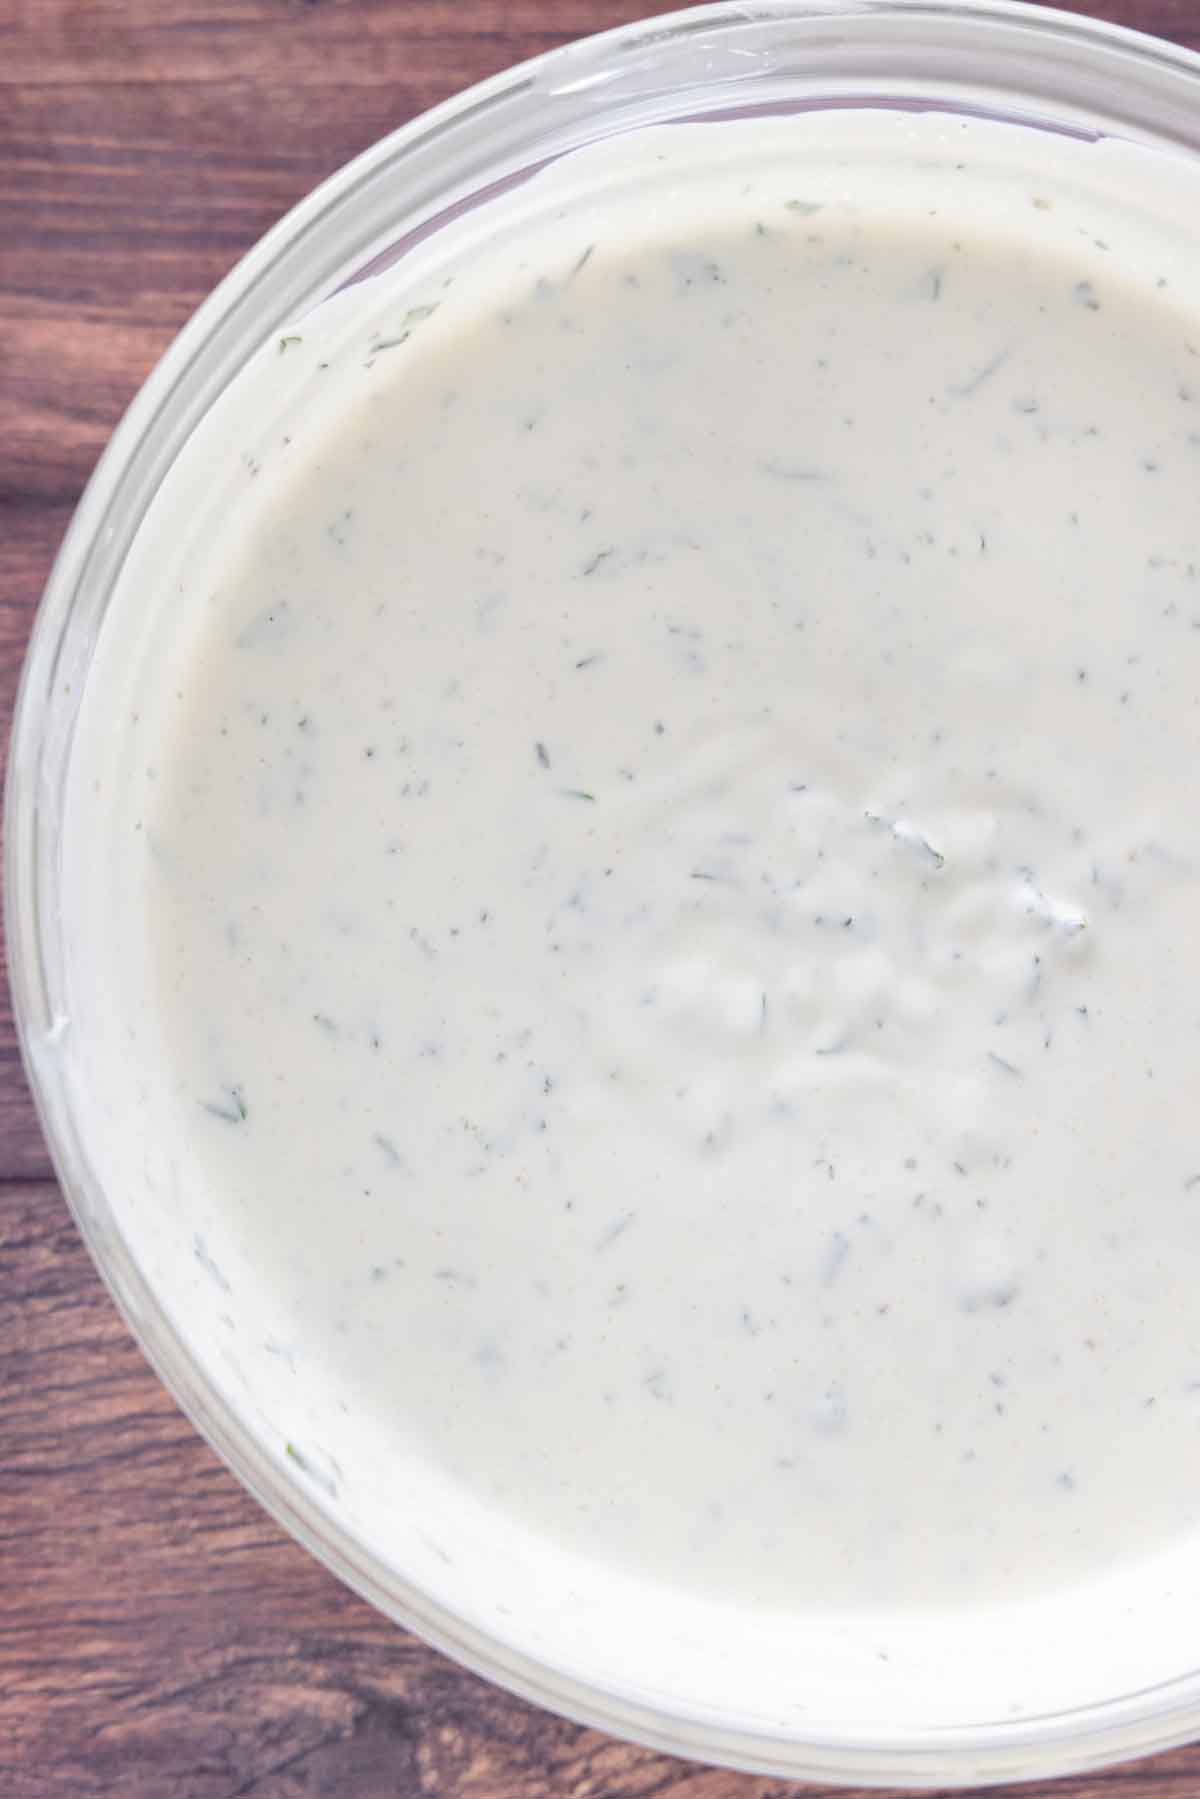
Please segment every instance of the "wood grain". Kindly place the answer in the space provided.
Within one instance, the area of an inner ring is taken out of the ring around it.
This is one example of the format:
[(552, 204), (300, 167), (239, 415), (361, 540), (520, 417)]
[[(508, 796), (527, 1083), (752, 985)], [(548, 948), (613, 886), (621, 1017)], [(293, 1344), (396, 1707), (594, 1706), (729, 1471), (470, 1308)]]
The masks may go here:
[[(757, 1799), (795, 1789), (674, 1762), (555, 1720), (490, 1687), (388, 1625), (279, 1533), (195, 1434), (146, 1366), (93, 1270), (57, 1190), (18, 1064), (10, 1008), (0, 1003), (0, 1793), (7, 1799), (240, 1799), (393, 1799)], [(29, 620), (73, 505), (113, 425), (157, 356), (205, 293), (270, 222), (326, 174), (397, 123), (474, 79), (566, 39), (663, 8), (633, 0), (0, 0), (0, 722), (6, 731)], [(1200, 1748), (1054, 1788), (1056, 1799), (1198, 1799)], [(1111, 0), (1091, 11), (1200, 46), (1200, 0)]]

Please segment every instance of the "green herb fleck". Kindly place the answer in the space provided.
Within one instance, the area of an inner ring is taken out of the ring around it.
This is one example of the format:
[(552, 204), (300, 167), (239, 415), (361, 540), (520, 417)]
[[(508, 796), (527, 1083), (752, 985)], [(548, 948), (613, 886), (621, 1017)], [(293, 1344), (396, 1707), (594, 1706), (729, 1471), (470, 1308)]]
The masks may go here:
[(403, 1156), (395, 1143), (389, 1136), (376, 1132), (373, 1136), (373, 1141), (381, 1153), (387, 1166), (400, 1172), (408, 1173), (408, 1166)]
[(211, 1115), (231, 1124), (239, 1124), (247, 1119), (248, 1111), (240, 1086), (230, 1086), (224, 1090), (225, 1098), (220, 1101), (209, 1101), (201, 1102), (204, 1110)]
[(337, 1477), (341, 1472), (331, 1457), (326, 1458), (330, 1465), (329, 1470), (314, 1462), (289, 1440), (285, 1442), (285, 1454), (307, 1477), (333, 1497), (337, 1496)]

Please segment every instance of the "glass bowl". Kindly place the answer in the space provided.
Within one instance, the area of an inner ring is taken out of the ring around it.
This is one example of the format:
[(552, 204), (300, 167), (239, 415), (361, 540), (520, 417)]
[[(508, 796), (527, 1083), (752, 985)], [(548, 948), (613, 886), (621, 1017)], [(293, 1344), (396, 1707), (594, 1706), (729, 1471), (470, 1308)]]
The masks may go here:
[(1007, 1717), (1001, 1704), (979, 1722), (901, 1732), (786, 1730), (584, 1682), (476, 1625), (394, 1570), (361, 1543), (253, 1419), (229, 1404), (205, 1358), (188, 1342), (97, 1169), (92, 1123), (79, 1114), (65, 1070), (73, 1010), (63, 906), (64, 809), (79, 714), (100, 633), (125, 563), (155, 495), (208, 410), (279, 328), (403, 256), (452, 221), (495, 205), (527, 174), (598, 140), (651, 124), (857, 106), (976, 115), (1088, 140), (1118, 138), (1175, 158), (1200, 160), (1200, 58), (1130, 31), (1026, 5), (898, 0), (753, 0), (670, 15), (574, 44), (487, 81), (407, 125), (342, 169), (270, 231), (203, 305), (161, 361), (119, 426), (74, 516), (36, 620), (16, 711), (7, 790), (5, 884), (12, 987), (25, 1061), (59, 1177), (94, 1259), (147, 1356), (194, 1422), (250, 1490), (296, 1538), (380, 1609), (476, 1671), (556, 1712), (673, 1753), (790, 1778), (913, 1787), (1055, 1775), (1163, 1748), (1200, 1734), (1200, 1649), (1192, 1672), (1047, 1715)]

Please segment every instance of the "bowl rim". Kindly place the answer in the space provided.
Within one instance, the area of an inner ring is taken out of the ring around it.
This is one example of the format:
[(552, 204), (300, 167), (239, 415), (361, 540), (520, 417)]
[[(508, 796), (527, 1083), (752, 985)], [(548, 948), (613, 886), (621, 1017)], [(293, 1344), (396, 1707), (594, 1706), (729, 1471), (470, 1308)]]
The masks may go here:
[(260, 237), (194, 312), (144, 382), (112, 434), (72, 515), (34, 617), (14, 707), (4, 794), (4, 918), (14, 1016), (22, 1059), (60, 1187), (100, 1276), (143, 1353), (192, 1424), (246, 1489), (293, 1538), (377, 1609), (474, 1673), (560, 1716), (666, 1753), (776, 1777), (920, 1788), (967, 1780), (984, 1784), (1077, 1772), (1184, 1743), (1200, 1732), (1200, 1667), (1143, 1691), (1058, 1713), (854, 1743), (704, 1725), (584, 1685), (468, 1624), (404, 1579), (384, 1572), (293, 1478), (281, 1482), (276, 1461), (210, 1384), (119, 1233), (109, 1229), (104, 1194), (87, 1191), (81, 1155), (55, 1087), (50, 1047), (58, 1027), (43, 959), (46, 892), (54, 887), (56, 843), (46, 844), (46, 697), (55, 691), (69, 626), (88, 577), (88, 564), (138, 448), (161, 418), (202, 349), (255, 290), (279, 258), (398, 158), (463, 126), (494, 104), (531, 97), (571, 72), (577, 86), (630, 53), (679, 46), (708, 32), (781, 24), (827, 24), (861, 31), (877, 23), (914, 33), (969, 21), (982, 33), (1002, 27), (1082, 55), (1104, 51), (1151, 77), (1180, 78), (1194, 91), (1200, 154), (1200, 54), (1123, 26), (1018, 0), (719, 0), (585, 36), (504, 69), (403, 123), (327, 177)]

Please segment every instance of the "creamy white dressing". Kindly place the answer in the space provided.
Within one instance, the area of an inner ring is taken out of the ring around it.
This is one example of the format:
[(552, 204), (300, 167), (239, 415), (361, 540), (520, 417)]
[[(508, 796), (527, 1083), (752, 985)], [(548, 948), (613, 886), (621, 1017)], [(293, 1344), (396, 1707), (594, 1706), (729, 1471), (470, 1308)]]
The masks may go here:
[[(1123, 1664), (1014, 1648), (1032, 1607), (1069, 1630), (1144, 1602), (1140, 1677), (1182, 1671), (1167, 1612), (1194, 1590), (1200, 1483), (1200, 1148), (1194, 1092), (1200, 1061), (1200, 814), (1200, 309), (1195, 242), (1175, 230), (1172, 185), (1112, 151), (999, 126), (864, 114), (650, 133), (531, 182), (494, 243), (477, 223), (279, 336), (160, 499), (88, 696), (75, 857), (108, 899), (79, 922), (79, 1084), (98, 1108), (94, 1138), (129, 1183), (129, 1235), (220, 1378), (298, 1475), (402, 1572), (521, 1646), (612, 1684), (778, 1720), (1029, 1709), (1091, 1697)], [(932, 1695), (924, 1658), (953, 1639), (982, 1653)]]

